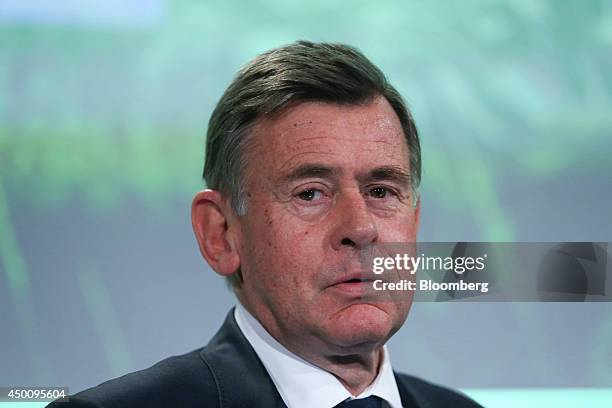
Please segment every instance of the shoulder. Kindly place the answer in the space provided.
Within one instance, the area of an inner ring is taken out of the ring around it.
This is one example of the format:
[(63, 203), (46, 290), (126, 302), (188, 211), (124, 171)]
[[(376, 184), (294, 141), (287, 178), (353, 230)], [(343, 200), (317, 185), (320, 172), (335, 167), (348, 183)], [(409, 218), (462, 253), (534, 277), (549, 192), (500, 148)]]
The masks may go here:
[(407, 394), (415, 400), (417, 406), (438, 407), (471, 408), (477, 408), (481, 406), (464, 394), (436, 384), (431, 383), (417, 377), (399, 373), (394, 373), (403, 401)]
[(134, 372), (108, 381), (71, 396), (68, 403), (50, 404), (51, 408), (74, 407), (93, 408), (148, 407), (184, 407), (195, 406), (218, 407), (218, 395), (216, 382), (213, 373), (201, 356), (202, 348), (182, 355), (167, 358), (146, 369)]
[(220, 407), (277, 406), (281, 398), (272, 381), (258, 357), (240, 330), (234, 318), (232, 309), (228, 314), (224, 323), (206, 347), (181, 355), (168, 358), (148, 368), (108, 381), (70, 397), (68, 403), (59, 402), (51, 404), (51, 408), (155, 408), (170, 407), (174, 408), (207, 407), (216, 408)]

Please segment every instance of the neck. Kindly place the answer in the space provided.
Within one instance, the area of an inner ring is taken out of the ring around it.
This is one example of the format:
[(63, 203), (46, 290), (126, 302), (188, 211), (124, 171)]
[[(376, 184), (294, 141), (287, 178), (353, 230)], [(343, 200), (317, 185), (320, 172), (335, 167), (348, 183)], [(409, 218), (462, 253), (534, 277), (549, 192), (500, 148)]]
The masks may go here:
[(362, 393), (375, 379), (378, 375), (383, 358), (383, 349), (381, 347), (371, 352), (346, 356), (334, 356), (321, 358), (316, 356), (309, 357), (303, 355), (307, 360), (334, 375), (352, 395), (356, 396)]
[[(329, 350), (324, 343), (315, 338), (311, 347), (304, 347), (307, 343), (301, 335), (293, 341), (282, 336), (280, 328), (275, 324), (277, 320), (266, 314), (266, 309), (259, 310), (259, 313), (253, 313), (254, 308), (239, 296), (242, 305), (262, 326), (273, 338), (293, 353), (335, 376), (352, 395), (356, 396), (362, 393), (376, 378), (383, 360), (383, 343), (375, 344), (365, 347), (360, 347), (351, 354), (339, 354)], [(328, 353), (320, 353), (323, 349), (328, 349)]]

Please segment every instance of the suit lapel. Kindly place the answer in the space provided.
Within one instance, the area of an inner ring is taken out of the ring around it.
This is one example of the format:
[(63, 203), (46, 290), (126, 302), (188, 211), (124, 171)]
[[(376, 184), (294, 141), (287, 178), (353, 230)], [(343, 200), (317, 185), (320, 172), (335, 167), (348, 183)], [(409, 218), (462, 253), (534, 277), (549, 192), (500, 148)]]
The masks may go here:
[(272, 407), (287, 408), (284, 403), (269, 375), (253, 349), (238, 327), (234, 317), (234, 308), (231, 309), (223, 325), (207, 346), (200, 353), (201, 357), (211, 370), (217, 384), (220, 408)]
[(422, 400), (421, 403), (417, 403), (413, 394), (406, 385), (404, 381), (394, 372), (395, 379), (397, 384), (400, 395), (401, 402), (403, 408), (426, 408), (426, 404), (425, 406)]

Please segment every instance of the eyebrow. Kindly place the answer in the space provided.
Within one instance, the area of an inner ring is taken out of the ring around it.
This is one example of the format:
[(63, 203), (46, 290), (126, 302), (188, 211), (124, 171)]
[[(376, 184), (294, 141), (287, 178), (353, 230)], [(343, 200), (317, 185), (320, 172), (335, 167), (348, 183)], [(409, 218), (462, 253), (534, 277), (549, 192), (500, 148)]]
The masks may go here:
[[(317, 163), (307, 163), (297, 167), (281, 177), (281, 181), (287, 183), (311, 177), (333, 179), (337, 178), (343, 172), (340, 168)], [(377, 181), (391, 181), (403, 186), (410, 186), (411, 182), (410, 174), (402, 167), (390, 165), (377, 167), (357, 176), (358, 181), (362, 183)]]
[(288, 173), (281, 177), (282, 181), (287, 183), (302, 179), (311, 177), (326, 178), (332, 179), (337, 177), (341, 172), (339, 168), (335, 167), (331, 167), (327, 165), (315, 163), (311, 163), (307, 164), (304, 164), (297, 167)]
[(403, 186), (410, 186), (411, 182), (411, 176), (406, 170), (401, 167), (400, 166), (389, 166), (384, 166), (378, 167), (369, 171), (364, 175), (360, 176), (359, 179), (361, 182), (384, 181), (391, 181)]

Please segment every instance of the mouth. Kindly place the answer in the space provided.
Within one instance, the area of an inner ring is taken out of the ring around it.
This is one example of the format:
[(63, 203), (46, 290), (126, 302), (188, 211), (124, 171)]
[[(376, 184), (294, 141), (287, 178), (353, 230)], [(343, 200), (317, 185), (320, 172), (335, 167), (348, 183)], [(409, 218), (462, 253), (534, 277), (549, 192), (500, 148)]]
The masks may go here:
[(353, 278), (348, 280), (340, 282), (340, 284), (347, 283), (358, 283), (369, 282), (373, 282), (373, 279), (365, 278), (367, 279), (357, 278)]
[(366, 276), (362, 273), (356, 273), (342, 276), (331, 285), (329, 287), (333, 289), (344, 293), (349, 295), (353, 295), (362, 296), (366, 294), (374, 281), (373, 277)]
[(346, 273), (338, 277), (330, 286), (341, 284), (366, 283), (374, 281), (374, 277), (366, 273), (361, 271)]

